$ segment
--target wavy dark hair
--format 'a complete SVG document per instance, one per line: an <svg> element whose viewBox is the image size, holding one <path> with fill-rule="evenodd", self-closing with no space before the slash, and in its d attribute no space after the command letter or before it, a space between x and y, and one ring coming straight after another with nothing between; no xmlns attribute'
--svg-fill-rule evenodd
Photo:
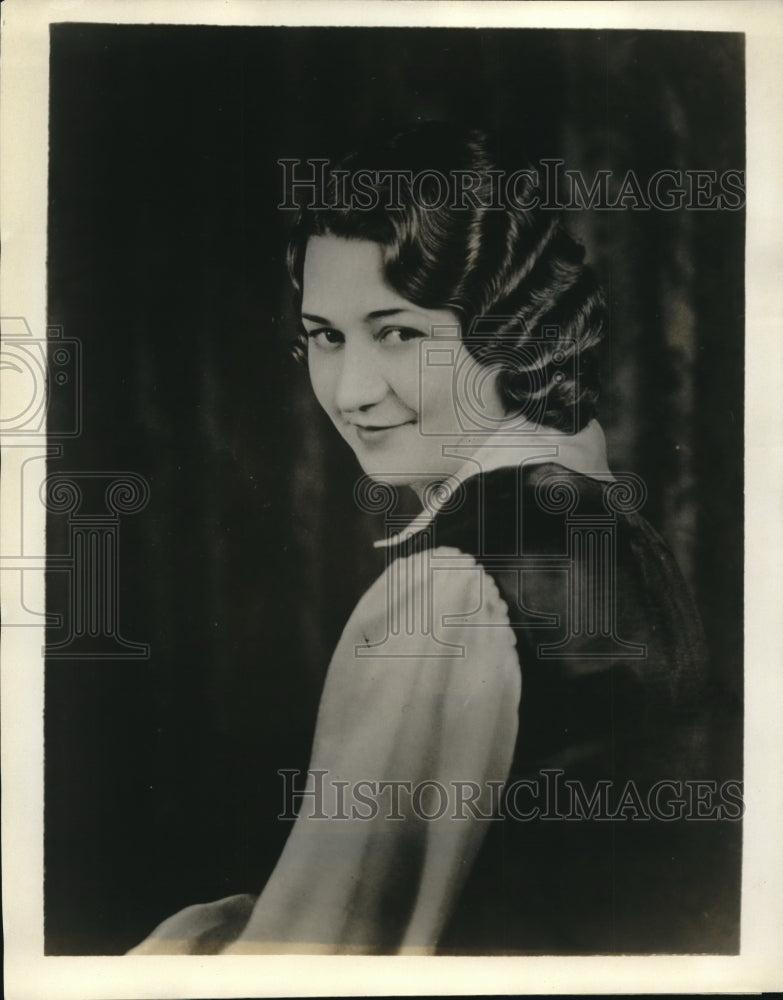
<svg viewBox="0 0 783 1000"><path fill-rule="evenodd" d="M316 207L300 208L288 247L288 268L297 299L301 305L303 263L308 238L319 235L371 240L382 247L386 281L404 298L423 308L452 309L460 315L462 340L479 363L497 366L501 400L510 414L521 414L539 424L572 433L583 428L595 414L599 390L597 350L606 326L606 308L594 271L584 264L584 248L566 231L559 212L542 206L547 202L534 167L507 140L480 130L436 122L427 122L366 145L329 166ZM357 207L343 197L346 173L363 171L364 191L374 195L374 207ZM497 178L517 174L513 199L498 204ZM469 197L457 189L459 171L478 175ZM419 185L392 184L395 170L421 176ZM301 359L306 358L306 338L302 329L293 351Z"/></svg>

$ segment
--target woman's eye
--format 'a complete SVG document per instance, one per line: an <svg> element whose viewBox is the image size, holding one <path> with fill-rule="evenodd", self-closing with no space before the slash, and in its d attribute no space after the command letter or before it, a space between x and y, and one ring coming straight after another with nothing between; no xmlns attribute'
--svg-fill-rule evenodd
<svg viewBox="0 0 783 1000"><path fill-rule="evenodd" d="M343 341L343 336L339 331L329 328L318 329L307 331L308 340L322 350L331 351L336 349Z"/></svg>
<svg viewBox="0 0 783 1000"><path fill-rule="evenodd" d="M422 338L426 336L422 331L413 328L399 327L390 327L382 331L381 339L384 343L391 344L402 343Z"/></svg>

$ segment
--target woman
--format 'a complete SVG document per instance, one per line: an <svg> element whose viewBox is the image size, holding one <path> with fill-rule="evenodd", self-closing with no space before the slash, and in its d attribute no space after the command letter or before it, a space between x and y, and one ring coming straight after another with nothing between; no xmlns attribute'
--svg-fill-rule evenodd
<svg viewBox="0 0 783 1000"><path fill-rule="evenodd" d="M428 123L353 155L327 173L324 190L301 210L289 248L289 264L302 322L298 352L306 361L315 396L355 454L365 474L357 489L358 502L388 512L387 568L358 604L334 653L323 691L305 795L282 856L260 897L242 896L187 909L161 925L133 954L245 952L493 953L688 950L695 939L687 901L695 867L674 803L701 766L703 643L697 615L668 549L638 512L645 490L637 477L611 475L595 413L598 394L596 354L607 321L597 281L530 170L483 132ZM393 514L395 492L403 486L417 493L423 512L400 532Z"/></svg>

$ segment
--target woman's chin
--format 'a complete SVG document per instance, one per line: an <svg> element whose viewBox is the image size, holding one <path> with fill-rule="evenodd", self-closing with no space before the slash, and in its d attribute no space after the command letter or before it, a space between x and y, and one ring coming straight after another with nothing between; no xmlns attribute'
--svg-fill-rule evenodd
<svg viewBox="0 0 783 1000"><path fill-rule="evenodd" d="M440 482L449 477L455 470L414 469L409 466L402 466L398 469L391 468L387 465L382 468L378 468L368 464L362 464L364 475L377 484L393 487L409 487L417 491L432 483Z"/></svg>

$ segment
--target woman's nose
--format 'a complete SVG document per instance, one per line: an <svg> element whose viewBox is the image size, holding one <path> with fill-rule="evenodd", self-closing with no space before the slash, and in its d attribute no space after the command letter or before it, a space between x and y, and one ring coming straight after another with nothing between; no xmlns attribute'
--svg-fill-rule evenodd
<svg viewBox="0 0 783 1000"><path fill-rule="evenodd" d="M344 413L365 409L381 401L388 390L388 385L379 368L373 350L368 346L351 346L346 347L343 354L343 364L336 390L335 401L339 410Z"/></svg>

